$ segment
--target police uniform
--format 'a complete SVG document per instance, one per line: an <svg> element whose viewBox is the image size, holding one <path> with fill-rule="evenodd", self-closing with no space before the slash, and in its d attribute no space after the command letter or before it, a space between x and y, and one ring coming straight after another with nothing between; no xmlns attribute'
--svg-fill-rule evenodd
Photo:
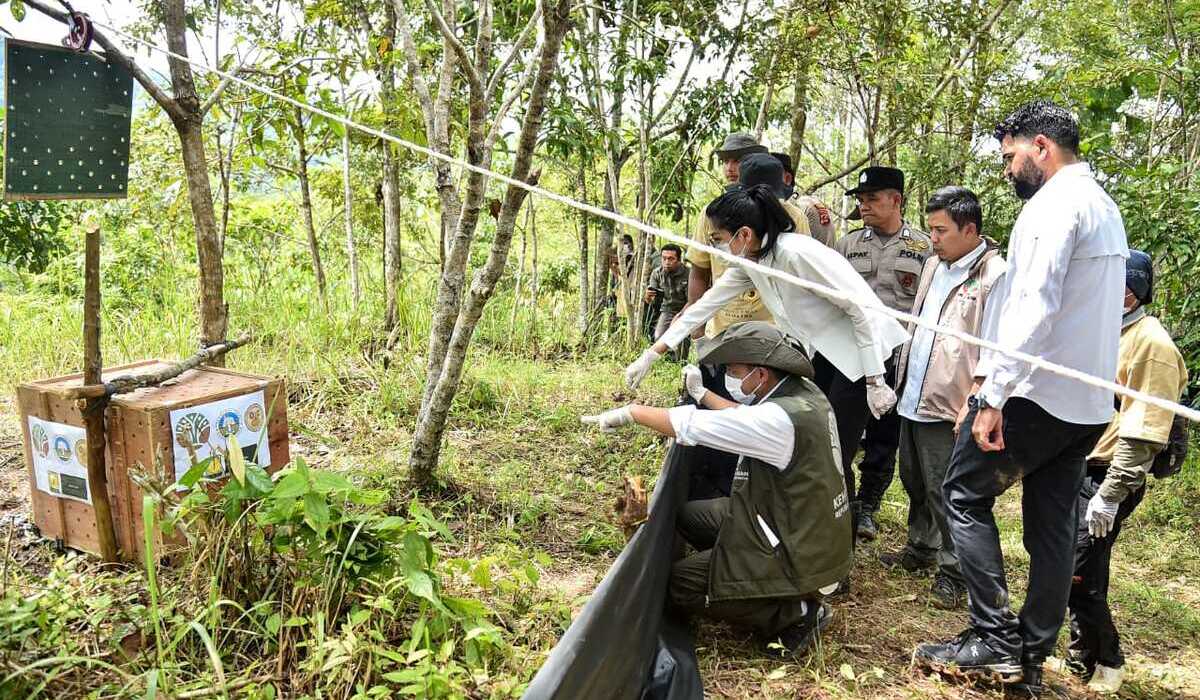
<svg viewBox="0 0 1200 700"><path fill-rule="evenodd" d="M886 306L899 311L911 312L926 259L933 254L930 235L904 222L898 233L886 235L870 227L860 228L845 235L834 244L834 248L846 258ZM899 415L893 410L880 419L868 418L862 443L864 456L859 468L861 479L856 496L864 513L873 514L878 511L882 497L893 479L900 432ZM862 170L856 187L847 194L884 189L903 190L903 173L895 168L872 167ZM886 364L886 382L895 389L895 358Z"/></svg>

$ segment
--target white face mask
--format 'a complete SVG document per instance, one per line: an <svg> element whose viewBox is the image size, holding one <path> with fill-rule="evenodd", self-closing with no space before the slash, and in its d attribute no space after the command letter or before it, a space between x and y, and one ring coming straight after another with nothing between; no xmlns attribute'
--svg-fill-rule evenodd
<svg viewBox="0 0 1200 700"><path fill-rule="evenodd" d="M743 246L741 252L734 252L732 249L732 240L737 237L737 233L735 232L728 241L716 245L715 247L723 252L740 257L745 253L748 246L748 242Z"/></svg>
<svg viewBox="0 0 1200 700"><path fill-rule="evenodd" d="M752 404L757 398L754 394L762 385L762 381L749 393L744 393L741 388L744 381L745 377L739 378L733 377L726 373L724 377L724 382L726 390L735 401L741 404L748 405Z"/></svg>

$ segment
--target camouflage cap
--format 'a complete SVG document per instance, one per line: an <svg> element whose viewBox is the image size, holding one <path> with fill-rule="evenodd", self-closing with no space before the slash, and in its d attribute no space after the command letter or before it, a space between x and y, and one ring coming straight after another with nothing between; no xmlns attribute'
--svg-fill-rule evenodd
<svg viewBox="0 0 1200 700"><path fill-rule="evenodd" d="M747 132L734 132L727 135L723 143L716 151L717 158L723 161L730 160L737 160L750 153L767 153L769 149L759 143L757 139Z"/></svg>
<svg viewBox="0 0 1200 700"><path fill-rule="evenodd" d="M749 321L730 326L706 344L699 354L698 361L704 364L727 364L734 363L769 367L790 374L810 379L814 378L814 370L799 341L785 334L772 324L761 321Z"/></svg>

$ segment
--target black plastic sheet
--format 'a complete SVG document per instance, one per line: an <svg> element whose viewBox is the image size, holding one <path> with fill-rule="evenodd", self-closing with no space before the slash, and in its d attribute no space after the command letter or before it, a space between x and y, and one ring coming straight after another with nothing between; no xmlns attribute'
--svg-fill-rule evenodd
<svg viewBox="0 0 1200 700"><path fill-rule="evenodd" d="M527 700L577 700L620 698L664 700L702 700L703 692L692 639L685 623L667 616L665 609L674 545L676 512L687 496L688 482L687 466L693 449L674 444L669 450L650 502L648 519L633 536L537 674L523 697Z"/></svg>

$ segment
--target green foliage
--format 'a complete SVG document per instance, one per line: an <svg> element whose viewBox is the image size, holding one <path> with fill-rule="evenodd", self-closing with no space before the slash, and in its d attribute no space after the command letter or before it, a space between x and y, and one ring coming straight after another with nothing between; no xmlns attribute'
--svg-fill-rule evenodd
<svg viewBox="0 0 1200 700"><path fill-rule="evenodd" d="M55 257L65 252L66 246L60 231L63 216L61 204L49 201L0 202L0 263L6 263L31 272L42 272Z"/></svg>

